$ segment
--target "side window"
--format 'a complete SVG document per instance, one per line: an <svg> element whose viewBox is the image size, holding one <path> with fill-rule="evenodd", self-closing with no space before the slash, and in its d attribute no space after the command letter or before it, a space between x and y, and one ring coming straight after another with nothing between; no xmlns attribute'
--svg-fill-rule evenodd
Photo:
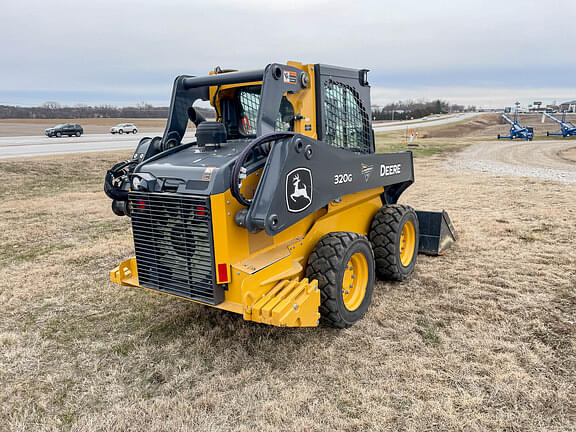
<svg viewBox="0 0 576 432"><path fill-rule="evenodd" d="M257 116L260 103L260 86L244 87L238 91L238 99L240 103L240 113L239 130L241 134L245 136L256 135L257 127ZM292 120L294 116L294 110L292 106L284 95L280 105L280 109L275 124L275 130L282 131L288 131L292 130Z"/></svg>
<svg viewBox="0 0 576 432"><path fill-rule="evenodd" d="M323 119L324 123L325 141L329 144L335 147L347 149L364 153L370 152L371 143L368 113L363 106L357 93L353 88L341 83L330 80L325 82L324 87Z"/></svg>

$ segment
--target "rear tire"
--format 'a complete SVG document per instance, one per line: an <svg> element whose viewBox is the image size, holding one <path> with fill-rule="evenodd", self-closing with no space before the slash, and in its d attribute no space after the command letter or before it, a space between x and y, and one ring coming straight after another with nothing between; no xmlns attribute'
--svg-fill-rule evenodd
<svg viewBox="0 0 576 432"><path fill-rule="evenodd" d="M310 280L317 279L321 295L321 304L319 308L321 316L321 323L327 326L338 328L348 328L365 315L370 305L374 282L374 255L369 241L362 235L350 232L334 232L323 236L309 256L306 271L306 277Z"/></svg>
<svg viewBox="0 0 576 432"><path fill-rule="evenodd" d="M137 133L137 129L133 129L132 133L133 131L133 134L135 134Z"/></svg>
<svg viewBox="0 0 576 432"><path fill-rule="evenodd" d="M379 279L401 281L410 276L413 272L415 266L419 243L419 225L416 213L410 206L393 204L380 208L374 217L370 227L369 238L374 252L376 267L376 274Z"/></svg>
<svg viewBox="0 0 576 432"><path fill-rule="evenodd" d="M80 132L76 132L75 135L76 137L80 137L81 135L81 133Z"/></svg>
<svg viewBox="0 0 576 432"><path fill-rule="evenodd" d="M124 132L121 128L118 132L119 134L123 134Z"/></svg>

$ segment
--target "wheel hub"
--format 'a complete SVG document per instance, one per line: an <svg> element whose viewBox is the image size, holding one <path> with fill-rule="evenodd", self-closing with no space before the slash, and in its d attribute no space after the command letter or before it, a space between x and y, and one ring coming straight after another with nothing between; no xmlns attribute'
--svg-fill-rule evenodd
<svg viewBox="0 0 576 432"><path fill-rule="evenodd" d="M400 240L400 260L403 266L406 267L411 263L414 253L416 241L415 229L414 225L412 221L407 221L402 228Z"/></svg>
<svg viewBox="0 0 576 432"><path fill-rule="evenodd" d="M362 303L365 297L368 280L368 265L365 256L361 253L358 252L351 257L346 266L342 283L342 297L346 308L351 311L356 310Z"/></svg>

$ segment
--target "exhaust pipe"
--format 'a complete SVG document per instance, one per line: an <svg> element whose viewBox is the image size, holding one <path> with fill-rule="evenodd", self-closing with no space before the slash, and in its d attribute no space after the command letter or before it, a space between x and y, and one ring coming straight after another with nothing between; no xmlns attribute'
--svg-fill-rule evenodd
<svg viewBox="0 0 576 432"><path fill-rule="evenodd" d="M188 115L188 117L195 125L198 128L199 124L206 121L206 118L201 114L193 107L189 107L187 111Z"/></svg>

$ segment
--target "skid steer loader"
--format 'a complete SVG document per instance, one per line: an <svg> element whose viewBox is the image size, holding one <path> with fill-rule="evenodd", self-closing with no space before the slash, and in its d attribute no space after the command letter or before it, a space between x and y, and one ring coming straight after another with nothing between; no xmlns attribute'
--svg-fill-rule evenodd
<svg viewBox="0 0 576 432"><path fill-rule="evenodd" d="M180 76L175 79L166 129L162 137L141 139L132 157L107 171L104 187L116 214L130 216L136 254L111 271L111 280L119 285L141 287L244 315L243 319L278 326L306 327L321 324L346 329L367 313L376 278L401 281L412 274L418 253L441 254L457 239L446 212L417 212L407 205L397 205L398 198L414 181L412 153L408 151L389 154L376 154L371 119L367 71L316 64L286 63L249 71L215 70L205 77ZM216 121L208 121L192 106L198 101L209 101L215 111ZM184 140L189 120L196 125L195 139Z"/></svg>

